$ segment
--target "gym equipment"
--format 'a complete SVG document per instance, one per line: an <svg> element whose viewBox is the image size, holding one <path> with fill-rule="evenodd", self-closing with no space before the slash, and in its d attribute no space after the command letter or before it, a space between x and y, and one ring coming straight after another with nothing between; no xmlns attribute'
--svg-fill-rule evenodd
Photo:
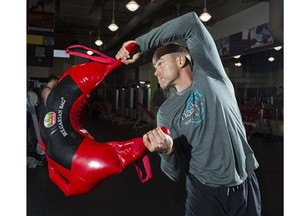
<svg viewBox="0 0 288 216"><path fill-rule="evenodd" d="M265 103L261 102L263 103L251 104L244 104L239 106L241 113L244 126L246 130L246 132L248 139L249 140L252 135L256 133L262 133L266 136L270 137L270 138L274 136L273 130L272 127L270 120L275 119L276 119L276 107L269 103Z"/></svg>
<svg viewBox="0 0 288 216"><path fill-rule="evenodd" d="M41 149L40 144L40 134L39 129L38 120L35 108L38 104L39 103L39 99L37 95L34 91L28 90L27 95L27 99L26 101L27 105L27 109L28 113L30 113L32 120L33 126L37 141L36 148L36 152L38 155L42 155L46 153Z"/></svg>
<svg viewBox="0 0 288 216"><path fill-rule="evenodd" d="M142 159L146 174L145 179L137 163L135 164L137 172L141 181L146 183L152 176L148 156L142 138L136 138L125 141L114 141L103 143L97 142L83 127L81 123L81 115L85 110L91 91L97 87L102 82L104 78L116 68L122 65L121 60L116 60L97 51L80 45L69 46L66 51L70 54L87 58L93 61L71 67L61 76L57 84L48 96L47 103L45 110L45 115L40 117L41 146L45 151L48 164L48 170L50 179L63 191L66 196L78 195L86 193L93 189L99 183L110 176L115 175L123 171L123 169L133 162L137 162ZM89 56L85 54L70 50L79 48L92 51L99 56ZM135 43L127 45L127 49L130 53L135 49L136 45Z"/></svg>
<svg viewBox="0 0 288 216"><path fill-rule="evenodd" d="M146 108L143 104L139 103L138 104L138 118L135 124L134 124L133 128L138 129L149 126L156 127L156 118L154 114Z"/></svg>

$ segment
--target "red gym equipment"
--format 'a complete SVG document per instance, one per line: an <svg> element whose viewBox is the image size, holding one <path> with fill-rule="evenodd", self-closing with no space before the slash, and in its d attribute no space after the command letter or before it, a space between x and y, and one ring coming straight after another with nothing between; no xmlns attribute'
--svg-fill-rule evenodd
<svg viewBox="0 0 288 216"><path fill-rule="evenodd" d="M48 97L44 116L40 118L41 146L46 153L48 166L49 178L63 191L66 196L78 195L86 193L90 191L100 182L109 177L117 174L133 162L138 161L142 159L146 175L144 176L135 162L135 164L139 177L142 182L148 181L152 176L148 157L146 153L146 148L143 143L142 137L124 141L114 141L103 143L97 142L83 127L81 123L81 114L84 110L92 90L98 86L108 74L118 67L122 65L121 60L116 60L92 49L92 51L100 56L88 56L82 53L69 50L76 48L90 49L86 47L77 45L66 48L68 54L80 56L94 60L84 64L74 66L67 70L60 78L56 86L51 92ZM131 53L136 47L136 43L127 45L127 50Z"/></svg>

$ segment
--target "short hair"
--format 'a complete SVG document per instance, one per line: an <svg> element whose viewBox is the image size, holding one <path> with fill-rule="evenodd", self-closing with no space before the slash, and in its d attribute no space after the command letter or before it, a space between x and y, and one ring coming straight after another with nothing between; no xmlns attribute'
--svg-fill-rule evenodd
<svg viewBox="0 0 288 216"><path fill-rule="evenodd" d="M163 55L180 52L185 53L185 55L190 62L192 66L193 65L193 61L191 56L187 48L184 46L178 43L171 43L164 45L156 49L154 53L152 61L154 65Z"/></svg>
<svg viewBox="0 0 288 216"><path fill-rule="evenodd" d="M47 84L48 83L53 80L56 80L57 82L58 78L56 75L50 75L47 80Z"/></svg>

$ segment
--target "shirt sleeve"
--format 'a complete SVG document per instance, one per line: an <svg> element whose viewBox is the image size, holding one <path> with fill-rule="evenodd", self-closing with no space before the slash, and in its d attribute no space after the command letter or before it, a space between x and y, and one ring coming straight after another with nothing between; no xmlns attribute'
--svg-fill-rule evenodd
<svg viewBox="0 0 288 216"><path fill-rule="evenodd" d="M167 155L166 155L159 153L161 160L160 166L162 171L172 180L176 182L177 181L179 180L182 172L181 169L181 161L179 155L179 151L178 153L179 148L177 148L176 143L177 143L175 139L173 139L174 144L173 145L174 150L173 150L171 154ZM157 126L160 127L165 126L169 128L171 137L175 137L174 133L173 128L169 127L169 124L165 119L160 107L160 109L157 115Z"/></svg>
<svg viewBox="0 0 288 216"><path fill-rule="evenodd" d="M179 181L181 174L182 173L180 167L178 167L178 163L174 163L177 161L178 161L177 157L177 152L174 150L170 155L166 155L159 153L159 154L161 158L161 162L160 167L161 165L161 170L172 180L176 182L177 181Z"/></svg>
<svg viewBox="0 0 288 216"><path fill-rule="evenodd" d="M215 43L212 37L195 12L190 12L167 22L145 34L135 39L140 48L143 53L151 49L159 46L168 42L178 41L181 40L185 40L187 46L193 59L194 63L194 67L193 72L201 71L201 73L205 73L209 76L220 79L227 76L225 72Z"/></svg>

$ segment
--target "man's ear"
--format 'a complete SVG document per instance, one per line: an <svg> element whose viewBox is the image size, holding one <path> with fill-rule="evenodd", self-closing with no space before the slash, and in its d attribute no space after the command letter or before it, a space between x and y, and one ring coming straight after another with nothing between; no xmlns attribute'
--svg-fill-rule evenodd
<svg viewBox="0 0 288 216"><path fill-rule="evenodd" d="M185 67L188 63L188 58L187 60L186 56L182 55L179 55L177 59L177 62L180 68L181 68Z"/></svg>

